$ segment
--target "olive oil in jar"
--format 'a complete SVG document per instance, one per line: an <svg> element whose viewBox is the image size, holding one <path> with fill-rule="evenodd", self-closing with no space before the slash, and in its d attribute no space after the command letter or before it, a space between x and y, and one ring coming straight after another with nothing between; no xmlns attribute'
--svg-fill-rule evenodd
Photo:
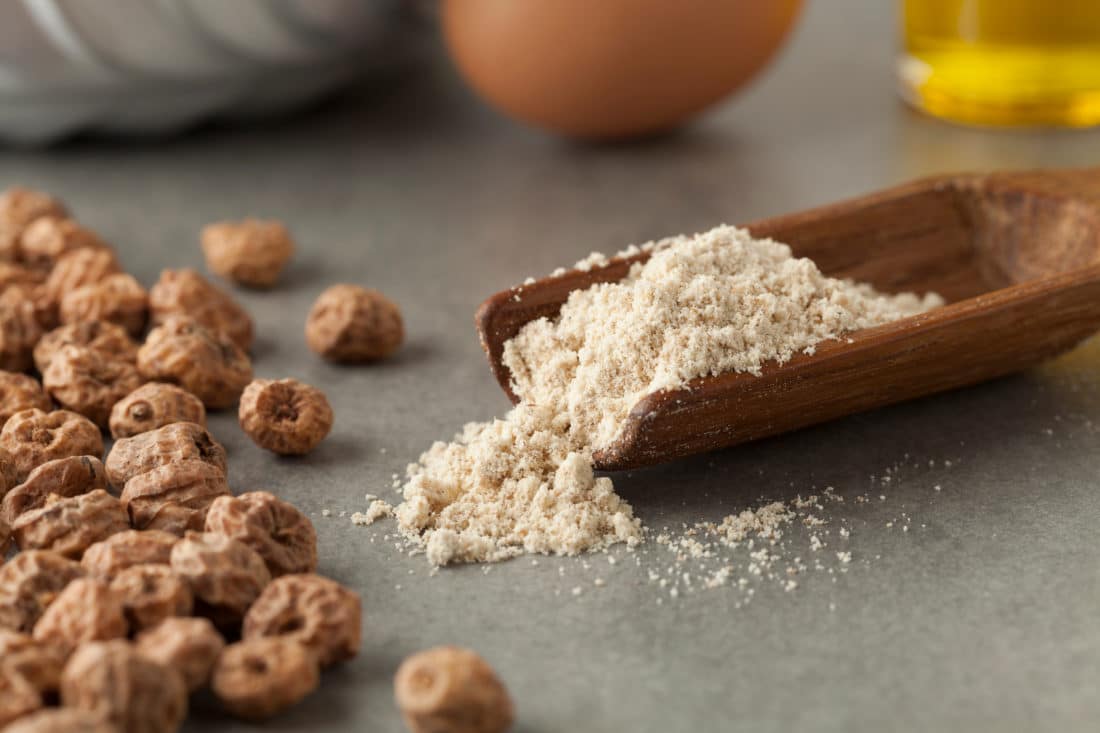
<svg viewBox="0 0 1100 733"><path fill-rule="evenodd" d="M898 65L902 94L914 105L938 117L971 124L1002 125L1088 126L1100 124L1100 0L903 0L904 51Z"/></svg>

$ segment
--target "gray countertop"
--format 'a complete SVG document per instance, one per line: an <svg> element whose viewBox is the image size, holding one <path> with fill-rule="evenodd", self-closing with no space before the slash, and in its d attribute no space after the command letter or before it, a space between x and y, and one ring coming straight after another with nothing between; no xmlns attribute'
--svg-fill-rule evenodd
<svg viewBox="0 0 1100 733"><path fill-rule="evenodd" d="M238 491L267 487L305 508L320 530L321 570L363 593L365 611L363 652L355 662L326 674L321 691L267 727L278 730L400 731L391 695L392 672L409 652L443 642L466 644L490 659L516 697L519 731L1094 730L1100 715L1100 571L1100 449L1100 341L1026 374L699 458L617 477L617 487L651 528L719 519L732 511L833 486L847 501L825 506L827 549L810 551L810 529L795 525L785 537L789 550L834 569L803 572L794 591L755 577L753 598L731 587L671 594L648 578L667 569L674 557L660 545L583 558L520 559L489 568L461 567L431 575L423 557L408 557L386 538L391 522L356 528L344 514L365 509L367 492L395 500L390 479L436 439L448 438L466 421L503 414L508 404L488 372L472 326L473 309L490 293L599 249L809 207L937 171L1097 163L1100 132L987 132L948 126L905 110L893 94L891 3L813 2L785 54L757 85L682 133L651 142L605 147L569 144L508 123L474 101L436 55L306 115L252 128L207 129L168 142L79 142L46 152L0 151L0 178L58 192L91 225L115 241L137 277L150 284L163 266L201 266L196 233L208 220L250 214L285 218L301 245L284 287L239 296L257 318L256 370L260 376L301 378L326 389L338 413L333 436L305 460L279 460L251 446L228 413L212 418L212 431L229 448L231 482ZM370 368L339 368L321 363L304 348L301 326L312 299L329 283L349 280L380 287L403 306L410 339L398 358ZM186 731L252 730L220 716L213 701L199 697ZM832 555L844 548L853 554L845 574Z"/></svg>

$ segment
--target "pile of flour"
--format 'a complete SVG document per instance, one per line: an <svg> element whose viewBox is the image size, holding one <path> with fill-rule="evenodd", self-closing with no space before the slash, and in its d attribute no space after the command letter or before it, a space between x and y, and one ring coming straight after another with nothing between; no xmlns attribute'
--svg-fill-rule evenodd
<svg viewBox="0 0 1100 733"><path fill-rule="evenodd" d="M499 560L526 552L570 555L642 540L642 527L631 507L616 494L610 478L593 476L592 452L613 441L630 409L647 393L679 387L697 377L734 371L758 374L766 362L785 362L798 352L812 353L817 342L912 315L944 303L937 295L882 295L868 285L825 277L810 260L794 258L786 244L754 238L744 229L723 226L692 237L681 236L643 245L653 253L647 262L634 265L625 279L573 292L556 318L532 321L505 345L503 361L513 376L513 389L522 402L502 419L467 425L451 443L437 442L409 468L403 503L394 509L401 531L424 548L433 564ZM604 261L594 254L582 264Z"/></svg>

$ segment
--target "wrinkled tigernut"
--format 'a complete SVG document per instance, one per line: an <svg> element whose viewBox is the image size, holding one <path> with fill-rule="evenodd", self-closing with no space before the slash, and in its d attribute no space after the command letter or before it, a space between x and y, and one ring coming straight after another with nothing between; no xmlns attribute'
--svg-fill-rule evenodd
<svg viewBox="0 0 1100 733"><path fill-rule="evenodd" d="M193 595L188 583L167 565L136 565L119 572L109 583L110 589L122 603L126 618L132 631L152 628L166 619L190 615L193 608Z"/></svg>
<svg viewBox="0 0 1100 733"><path fill-rule="evenodd" d="M197 601L201 601L214 622L220 626L239 623L245 612L270 581L270 575L261 557L247 545L227 537L210 533L188 532L173 548L171 554L171 567L190 582Z"/></svg>
<svg viewBox="0 0 1100 733"><path fill-rule="evenodd" d="M473 651L455 646L440 646L412 655L399 666L394 683L395 700L411 733L504 733L514 721L514 707L508 692L489 665Z"/></svg>
<svg viewBox="0 0 1100 733"><path fill-rule="evenodd" d="M125 733L171 733L177 730L187 713L187 690L180 675L174 670L157 663L140 654L131 643L121 640L87 643L77 650L65 667L61 682L61 700L64 707L82 710L93 714Z"/></svg>
<svg viewBox="0 0 1100 733"><path fill-rule="evenodd" d="M53 406L50 400L39 381L25 374L7 371L0 371L0 425L16 412L34 408L47 411Z"/></svg>
<svg viewBox="0 0 1100 733"><path fill-rule="evenodd" d="M138 366L143 376L152 381L162 381L177 384L197 397L209 408L224 408L236 404L243 390L252 379L252 365L246 353L223 333L206 328L193 319L183 316L171 316L149 333L145 343L138 352Z"/></svg>
<svg viewBox="0 0 1100 733"><path fill-rule="evenodd" d="M63 346L72 345L90 348L110 355L114 358L136 363L138 345L120 325L104 321L83 321L59 327L45 334L38 342L34 349L33 356L36 367L40 373L45 373L53 356Z"/></svg>
<svg viewBox="0 0 1100 733"><path fill-rule="evenodd" d="M65 662L65 656L60 648L52 644L36 641L28 634L6 630L0 630L0 669L6 668L14 670L23 676L42 694L57 692L61 672Z"/></svg>
<svg viewBox="0 0 1100 733"><path fill-rule="evenodd" d="M47 278L47 273L10 262L0 260L0 293L13 286L31 290L44 284Z"/></svg>
<svg viewBox="0 0 1100 733"><path fill-rule="evenodd" d="M201 246L208 269L218 275L248 287L265 288L274 285L285 265L293 255L294 243L283 222L248 218L240 221L227 221L212 223L201 231Z"/></svg>
<svg viewBox="0 0 1100 733"><path fill-rule="evenodd" d="M104 248L83 248L68 252L61 256L53 266L44 282L43 289L47 297L58 305L65 294L80 287L97 283L109 276L123 272L114 251Z"/></svg>
<svg viewBox="0 0 1100 733"><path fill-rule="evenodd" d="M66 217L66 208L59 200L46 193L19 187L10 187L0 195L0 259L7 261L16 261L19 256L19 241L26 227L37 219L48 216L59 217Z"/></svg>
<svg viewBox="0 0 1100 733"><path fill-rule="evenodd" d="M34 627L32 636L36 641L55 645L67 655L86 642L107 640L126 637L128 626L121 601L103 580L91 578L79 578L69 583L46 609Z"/></svg>
<svg viewBox="0 0 1100 733"><path fill-rule="evenodd" d="M310 520L296 507L265 491L254 491L235 496L218 497L211 505L206 517L205 530L233 538L247 545L260 554L273 577L295 573L310 573L317 568L317 541L316 532Z"/></svg>
<svg viewBox="0 0 1100 733"><path fill-rule="evenodd" d="M7 730L5 726L14 721L38 710L43 706L42 696L29 680L13 669L0 666L0 726Z"/></svg>
<svg viewBox="0 0 1100 733"><path fill-rule="evenodd" d="M119 733L118 729L90 712L68 708L48 708L22 717L4 729L4 733Z"/></svg>
<svg viewBox="0 0 1100 733"><path fill-rule="evenodd" d="M34 469L21 484L17 485L5 496L0 506L2 516L10 523L14 523L21 514L44 506L50 496L65 497L77 496L107 487L105 468L99 458L92 456L71 456L46 462Z"/></svg>
<svg viewBox="0 0 1100 733"><path fill-rule="evenodd" d="M43 375L43 384L48 393L63 407L83 415L103 428L107 427L112 408L115 404L144 383L135 364L123 359L118 359L100 350L70 345L61 347L53 356L47 369Z"/></svg>
<svg viewBox="0 0 1100 733"><path fill-rule="evenodd" d="M77 496L65 497L51 494L43 507L22 513L12 524L12 533L19 547L24 550L31 549L51 550L70 558L79 559L89 546L130 527L127 515L120 501L103 490L97 490Z"/></svg>
<svg viewBox="0 0 1100 733"><path fill-rule="evenodd" d="M333 411L323 391L294 379L270 380L256 379L247 386L241 396L239 408L239 422L245 433L260 447L282 455L302 455L311 451L330 432L333 422Z"/></svg>
<svg viewBox="0 0 1100 733"><path fill-rule="evenodd" d="M242 635L244 639L278 636L296 641L314 653L323 668L353 658L358 652L361 634L361 603L358 595L332 580L313 574L299 574L280 577L271 582L255 601L245 616Z"/></svg>
<svg viewBox="0 0 1100 733"><path fill-rule="evenodd" d="M215 666L211 681L211 687L228 712L238 717L253 720L266 719L296 704L316 689L319 683L319 671L316 659L298 643L284 638L273 637L247 640L227 646Z"/></svg>
<svg viewBox="0 0 1100 733"><path fill-rule="evenodd" d="M148 306L148 293L130 274L118 273L91 284L85 285L65 294L60 301L59 314L61 324L70 324L80 321L101 320L119 324L132 336L138 336L143 330L146 322Z"/></svg>
<svg viewBox="0 0 1100 733"><path fill-rule="evenodd" d="M86 550L81 560L81 565L88 574L97 577L111 579L128 568L139 565L169 565L172 546L180 539L175 535L165 532L153 530L146 531L126 530L93 545Z"/></svg>
<svg viewBox="0 0 1100 733"><path fill-rule="evenodd" d="M83 249L110 249L108 244L95 232L68 218L56 217L40 217L31 223L23 230L19 244L20 255L23 263L29 267L45 270L49 270L63 254Z"/></svg>
<svg viewBox="0 0 1100 733"><path fill-rule="evenodd" d="M208 329L224 333L245 352L251 347L253 339L253 322L248 313L226 292L215 286L194 269L166 270L162 271L160 278L149 291L150 312L153 325L161 324L173 316L186 315Z"/></svg>
<svg viewBox="0 0 1100 733"><path fill-rule="evenodd" d="M163 465L137 475L126 481L120 498L134 528L141 530L151 529L165 531L182 536L186 530L202 531L209 508L215 499L231 494L224 470L201 459L187 459Z"/></svg>
<svg viewBox="0 0 1100 733"><path fill-rule="evenodd" d="M105 462L106 473L110 484L121 490L131 478L164 465L191 459L202 460L220 469L225 474L227 470L227 460L225 448L214 439L204 427L193 423L177 422L160 428L117 440Z"/></svg>
<svg viewBox="0 0 1100 733"><path fill-rule="evenodd" d="M36 306L36 299L32 291L20 286L12 286L0 293L0 369L16 372L25 371L31 367L33 348L44 332Z"/></svg>
<svg viewBox="0 0 1100 733"><path fill-rule="evenodd" d="M129 437L177 422L188 422L206 426L206 412L201 400L189 392L175 385L153 382L139 387L113 406L109 420L111 434L115 439Z"/></svg>
<svg viewBox="0 0 1100 733"><path fill-rule="evenodd" d="M11 416L0 429L0 446L10 455L14 470L15 480L21 482L26 480L31 471L49 461L70 456L98 456L103 454L103 438L96 425L83 416L67 410L48 412L33 408L18 412Z"/></svg>
<svg viewBox="0 0 1100 733"><path fill-rule="evenodd" d="M330 287L317 298L307 318L305 333L309 348L327 360L343 363L359 363L377 360L388 356L397 350L404 340L404 325L398 306L378 291L347 284L339 284Z"/></svg>
<svg viewBox="0 0 1100 733"><path fill-rule="evenodd" d="M202 688L209 682L214 665L225 647L225 640L207 618L177 618L168 619L138 635L135 640L137 650L144 656L179 672L190 691Z"/></svg>
<svg viewBox="0 0 1100 733"><path fill-rule="evenodd" d="M43 613L57 595L73 580L83 576L84 572L79 564L54 552L33 550L20 553L0 567L0 628L27 633L31 631Z"/></svg>

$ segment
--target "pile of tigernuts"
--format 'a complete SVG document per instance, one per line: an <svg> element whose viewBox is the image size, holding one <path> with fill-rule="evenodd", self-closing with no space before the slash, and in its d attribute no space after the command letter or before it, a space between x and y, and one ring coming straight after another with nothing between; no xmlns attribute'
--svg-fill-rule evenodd
<svg viewBox="0 0 1100 733"><path fill-rule="evenodd" d="M189 693L208 687L231 714L248 719L268 718L301 700L318 686L320 670L356 656L360 644L361 606L356 593L317 574L317 537L312 523L299 509L264 490L232 495L227 478L227 453L206 429L206 410L238 407L240 426L258 446L282 455L305 455L327 437L334 414L322 391L293 379L255 379L248 352L254 336L252 318L232 297L194 270L165 270L149 291L123 270L111 245L69 216L65 205L47 194L13 187L0 196L0 561L13 545L20 551L0 566L0 728L11 733L176 731L186 716ZM474 652L446 646L410 657L397 673L394 695L412 731L488 733L507 729L513 717L509 695L488 666ZM306 321L306 344L327 360L354 364L383 358L398 349L405 336L399 308L378 292L350 285L333 285L318 298ZM245 287L273 287L295 248L286 227L277 222L246 220L208 225L200 244L210 271ZM104 461L104 431L115 441Z"/></svg>

